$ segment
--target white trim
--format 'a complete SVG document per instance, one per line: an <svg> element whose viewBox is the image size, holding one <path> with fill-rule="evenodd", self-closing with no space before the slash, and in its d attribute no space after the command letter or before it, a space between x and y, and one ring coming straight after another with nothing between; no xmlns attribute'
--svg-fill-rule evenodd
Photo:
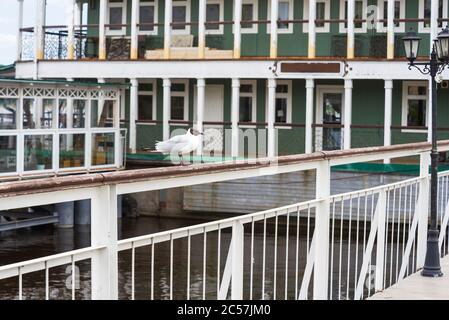
<svg viewBox="0 0 449 320"><path fill-rule="evenodd" d="M253 15L252 19L253 21L258 20L258 0L242 0L242 9L244 4L253 4ZM251 28L246 28L243 26L241 26L241 34L254 34L258 33L258 24L253 23ZM234 19L234 14L235 12L234 10L233 17ZM243 8L242 10L242 16L243 14ZM234 32L234 26L233 28L233 34ZM243 21L243 16L241 20Z"/></svg>
<svg viewBox="0 0 449 320"><path fill-rule="evenodd" d="M127 0L124 0L120 3L112 3L108 0L107 2L106 21L106 25L110 24L110 9L113 8L122 8L122 20L121 24L126 24L127 22ZM126 27L123 27L119 30L112 30L111 31L109 27L106 27L106 35L110 36L115 35L126 35Z"/></svg>
<svg viewBox="0 0 449 320"><path fill-rule="evenodd" d="M316 0L316 3L325 3L325 19L330 19L330 0ZM303 17L304 20L308 20L309 16L309 0L304 0ZM316 27L315 30L318 33L329 33L330 31L330 23L324 23L324 27ZM308 23L304 23L303 26L303 33L308 33Z"/></svg>
<svg viewBox="0 0 449 320"><path fill-rule="evenodd" d="M138 90L137 117L137 123L139 123L139 120L141 120L145 121L145 119L140 119L139 118L139 96L152 96L152 118L151 120L153 121L157 119L157 91L156 80L152 79L154 80L139 80L139 85L143 84L150 84L152 85L152 89L151 91L143 90L142 91Z"/></svg>
<svg viewBox="0 0 449 320"><path fill-rule="evenodd" d="M291 20L293 20L294 16L294 1L292 0L279 0L279 2L278 6L279 6L281 2L287 2L289 6L288 18L286 19ZM277 29L277 33L280 34L286 34L293 33L293 23L289 23L287 28L283 29L278 27ZM271 1L268 1L267 17L271 17ZM267 24L267 34L271 34L271 29L270 29ZM278 9L278 14L279 14L279 10ZM278 20L279 18L279 16L278 15Z"/></svg>
<svg viewBox="0 0 449 320"><path fill-rule="evenodd" d="M212 4L218 4L219 6L219 21L224 21L224 4L223 0L207 0L206 5L206 23L207 21L207 5ZM219 26L218 29L207 29L207 24L205 27L205 33L206 35L213 34L223 34L224 32L224 25L222 24L217 25Z"/></svg>
<svg viewBox="0 0 449 320"><path fill-rule="evenodd" d="M346 19L345 12L345 3L349 0L340 0L339 13L339 18L342 19ZM362 19L366 19L367 17L367 0L355 0L355 4L358 2L362 2ZM356 23L354 23L354 33L366 33L367 31L367 23L363 21L361 29L359 28L355 27ZM342 33L347 33L347 28L345 27L345 23L339 23L339 32ZM354 10L355 12L355 7Z"/></svg>
<svg viewBox="0 0 449 320"><path fill-rule="evenodd" d="M383 17L384 9L384 1L387 1L385 0L378 0L378 20L385 19L389 18L387 16ZM395 2L400 2L400 7L399 18L401 19L405 19L406 13L406 1L404 0L395 0ZM399 33L404 33L405 31L405 22L401 22L400 21L399 26L394 26L394 32ZM378 22L377 27L377 32L386 33L388 28L384 24L383 22ZM396 18L396 14L395 16L395 20Z"/></svg>
<svg viewBox="0 0 449 320"><path fill-rule="evenodd" d="M280 79L276 80L276 90L277 92L277 87L280 85L287 85L288 89L287 93L281 93L275 92L275 98L278 99L285 98L287 101L286 120L286 124L290 124L292 120L292 80L278 80ZM268 117L268 91L267 89L266 100L266 105L265 112L266 120ZM275 126L276 129L291 129L291 127L289 126ZM276 119L276 115L275 114L274 119L275 120ZM266 87L268 88L268 84ZM276 106L275 104L275 108L276 110Z"/></svg>
<svg viewBox="0 0 449 320"><path fill-rule="evenodd" d="M158 24L158 0L154 0L151 2L142 2L142 0L140 0L139 9L139 13L137 19L138 23L140 23L140 9L143 7L154 7L154 23ZM158 35L158 27L159 26L155 25L153 27L153 31L148 31L150 30L145 31L141 31L139 26L139 29L138 34L141 35Z"/></svg>
<svg viewBox="0 0 449 320"><path fill-rule="evenodd" d="M184 119L173 119L172 117L172 113L170 112L170 120L177 121L175 120L188 121L189 119L189 80L185 79L186 80L171 80L171 86L170 97L184 97ZM177 84L183 84L185 85L184 92L174 91L173 90L173 86ZM181 126L185 124L183 124L174 124L177 126ZM170 111L172 106L170 101Z"/></svg>
<svg viewBox="0 0 449 320"><path fill-rule="evenodd" d="M428 123L429 109L429 98L428 93L429 81L403 81L402 86L402 99L401 126L405 127L408 126L408 105L407 101L410 99L421 100L425 100L426 102L425 118L424 121L426 127ZM408 95L408 86L426 86L426 96L420 95ZM427 133L428 130L410 129L402 129L401 132L408 133Z"/></svg>
<svg viewBox="0 0 449 320"><path fill-rule="evenodd" d="M252 106L251 121L248 122L256 122L257 118L257 80L240 80L239 95L239 101L241 97L248 97L252 98ZM252 91L251 93L243 92L240 91L243 85L251 85L252 87ZM238 127L244 128L255 127L252 125L241 125ZM242 106L239 102L239 113L238 122L240 122L240 110Z"/></svg>
<svg viewBox="0 0 449 320"><path fill-rule="evenodd" d="M438 8L439 6L439 1L442 1L442 17L438 17L440 18L444 18L442 19L448 18L448 1L446 0L439 0L438 3ZM430 33L430 24L428 28L424 26L424 22L419 22L418 25L418 32L421 33ZM424 17L424 8L425 0L419 0L419 16L418 14L419 19L423 19ZM447 23L442 23L443 26ZM438 11L437 16L439 16L439 12Z"/></svg>
<svg viewBox="0 0 449 320"><path fill-rule="evenodd" d="M179 7L184 6L186 7L186 23L190 23L191 21L191 2L190 0L178 1L173 0L172 5L172 11L173 11L175 7ZM191 27L190 25L186 25L185 24L184 29L174 29L174 26L171 26L171 34L174 35L189 35L191 32ZM172 13L172 22L174 22L174 16Z"/></svg>

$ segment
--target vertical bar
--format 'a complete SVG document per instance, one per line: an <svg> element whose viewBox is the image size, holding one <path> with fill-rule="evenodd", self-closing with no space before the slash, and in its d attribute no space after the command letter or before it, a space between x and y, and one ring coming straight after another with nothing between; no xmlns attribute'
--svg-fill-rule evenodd
<svg viewBox="0 0 449 320"><path fill-rule="evenodd" d="M190 300L190 273L191 255L191 238L190 231L188 231L188 240L187 259L187 300ZM218 276L217 281L219 285L219 281L220 277Z"/></svg>
<svg viewBox="0 0 449 320"><path fill-rule="evenodd" d="M384 88L385 92L384 113L384 146L390 146L391 144L391 134L392 112L392 101L393 81L391 80L385 80ZM390 163L390 159L385 157L384 162L385 164Z"/></svg>
<svg viewBox="0 0 449 320"><path fill-rule="evenodd" d="M75 18L76 0L72 0L70 6L70 8L68 20L68 25L67 46L67 59L69 60L73 60L75 56L75 26L74 28L75 22ZM58 54L58 58L61 59L60 54ZM61 40L61 38L59 35L59 40Z"/></svg>
<svg viewBox="0 0 449 320"><path fill-rule="evenodd" d="M357 285L358 275L358 261L359 241L359 234L360 210L360 194L358 194L357 197L357 216L356 221L357 225L356 232L356 239L355 258L355 267L354 286L354 299L355 297L355 293Z"/></svg>
<svg viewBox="0 0 449 320"><path fill-rule="evenodd" d="M390 208L390 188L387 188L386 193L387 197L386 202L386 215L385 224L386 222L385 231L385 238L384 243L385 241L384 256L384 265L383 288L387 287L386 286L387 263L388 251L388 238L389 230Z"/></svg>
<svg viewBox="0 0 449 320"><path fill-rule="evenodd" d="M250 298L248 299L252 300L253 296L253 278L254 260L254 217L252 218L251 227L251 248L250 267Z"/></svg>
<svg viewBox="0 0 449 320"><path fill-rule="evenodd" d="M314 94L314 88L315 86L314 79L306 79L306 113L305 118L306 116L305 123L305 153L313 153L313 131L312 124L313 126Z"/></svg>
<svg viewBox="0 0 449 320"><path fill-rule="evenodd" d="M270 58L273 59L277 58L278 34L278 28L277 24L278 18L278 0L268 0L271 1L271 7L270 28ZM292 10L292 8L289 9Z"/></svg>
<svg viewBox="0 0 449 320"><path fill-rule="evenodd" d="M151 247L151 295L150 299L153 300L154 300L154 250L155 252L154 245L154 240L152 240Z"/></svg>
<svg viewBox="0 0 449 320"><path fill-rule="evenodd" d="M267 142L268 148L268 157L275 157L275 130L274 126L275 118L276 91L276 79L272 78L268 80L268 109L267 118L268 144Z"/></svg>
<svg viewBox="0 0 449 320"><path fill-rule="evenodd" d="M347 3L348 8L347 11L347 59L354 59L354 45L355 33L354 29L355 7L355 0L348 0Z"/></svg>
<svg viewBox="0 0 449 320"><path fill-rule="evenodd" d="M234 32L234 40L233 55L234 59L240 59L241 55L241 27L242 5L242 0L234 0L234 26L233 24Z"/></svg>
<svg viewBox="0 0 449 320"><path fill-rule="evenodd" d="M346 79L344 83L345 94L344 99L344 117L343 121L344 127L344 137L343 139L344 149L347 150L351 148L351 135L352 113L352 97L353 81L350 79Z"/></svg>
<svg viewBox="0 0 449 320"><path fill-rule="evenodd" d="M394 59L394 41L395 43L394 34L394 27L395 5L396 0L388 0L387 6L387 59Z"/></svg>
<svg viewBox="0 0 449 320"><path fill-rule="evenodd" d="M353 199L352 201L352 196L351 194L349 201L350 201L349 214L349 223L348 242L348 251L347 256L348 254L347 267L347 280L346 296L346 300L349 300L349 291L350 275L350 271L351 251L351 237L352 217L352 205Z"/></svg>
<svg viewBox="0 0 449 320"><path fill-rule="evenodd" d="M72 254L71 259L71 281L72 289L71 287L72 300L75 300L75 296L76 282L76 280L75 263L74 258Z"/></svg>
<svg viewBox="0 0 449 320"><path fill-rule="evenodd" d="M44 59L45 55L44 56L45 38L45 29L44 29L46 17L46 0L37 0L36 13L36 23L34 28L35 38L35 61Z"/></svg>
<svg viewBox="0 0 449 320"><path fill-rule="evenodd" d="M289 259L288 261L289 251L289 212L287 212L287 218L286 235L286 239L285 258L285 300L287 300L288 296L288 267Z"/></svg>
<svg viewBox="0 0 449 320"><path fill-rule="evenodd" d="M244 232L244 228L242 223L238 221L234 221L232 228L232 263L231 296L231 300L243 300L243 260Z"/></svg>
<svg viewBox="0 0 449 320"><path fill-rule="evenodd" d="M19 285L19 300L23 300L23 287L22 289L23 285L22 272L22 267L19 266L18 269Z"/></svg>
<svg viewBox="0 0 449 320"><path fill-rule="evenodd" d="M130 60L134 60L138 59L138 26L137 26L139 19L139 0L132 0L131 7L131 43Z"/></svg>
<svg viewBox="0 0 449 320"><path fill-rule="evenodd" d="M333 277L334 257L335 231L335 208L336 198L332 198L332 224L331 233L332 231L330 242L331 240L330 263L330 298L332 301L333 295Z"/></svg>
<svg viewBox="0 0 449 320"><path fill-rule="evenodd" d="M206 86L205 79L197 79L197 125L196 123L197 128L196 128L199 132L203 132L203 125L205 109L205 93L206 95L205 88ZM203 148L202 135L199 135L200 142L197 149L197 156L201 156L203 152L202 150Z"/></svg>
<svg viewBox="0 0 449 320"><path fill-rule="evenodd" d="M49 300L49 271L47 263L47 261L45 261L45 300Z"/></svg>
<svg viewBox="0 0 449 320"><path fill-rule="evenodd" d="M386 195L386 189L382 189L378 196L378 200L377 204L378 210L377 209L378 219L377 237L376 254L376 259L375 282L375 292L383 290L384 268L385 244L385 227L387 206Z"/></svg>
<svg viewBox="0 0 449 320"><path fill-rule="evenodd" d="M163 80L163 118L162 122L163 130L163 140L168 140L170 137L170 128L169 121L171 117L171 80L167 78Z"/></svg>
<svg viewBox="0 0 449 320"><path fill-rule="evenodd" d="M395 213L396 193L396 185L393 190L393 203L392 207L393 207L392 211L391 228L391 237L390 249L391 247L390 254L390 273L389 286L393 285L392 284L393 264L394 241L394 231L395 227L394 223L395 217L394 213Z"/></svg>
<svg viewBox="0 0 449 320"><path fill-rule="evenodd" d="M276 211L275 216L275 230L274 249L274 258L273 277L273 300L276 300L276 295L277 289L276 291L277 279L277 250L278 230L278 214Z"/></svg>
<svg viewBox="0 0 449 320"><path fill-rule="evenodd" d="M130 89L130 97L129 132L129 147L132 153L136 153L137 135L137 129L136 125L138 109L138 86L139 84L137 79L130 79L131 86Z"/></svg>
<svg viewBox="0 0 449 320"><path fill-rule="evenodd" d="M106 58L106 32L105 27L107 11L107 0L100 0L99 7L99 56L99 60L105 60Z"/></svg>
<svg viewBox="0 0 449 320"><path fill-rule="evenodd" d="M341 300L342 274L342 257L343 251L342 253L343 237L343 224L344 216L343 218L344 206L344 199L343 197L341 201L340 224L340 231L339 235L340 239L339 244L339 264L338 268L339 272L338 279L338 300Z"/></svg>
<svg viewBox="0 0 449 320"><path fill-rule="evenodd" d="M173 236L174 235L170 234L170 300L173 300Z"/></svg>
<svg viewBox="0 0 449 320"><path fill-rule="evenodd" d="M171 37L172 9L172 0L165 0L165 9L164 30L164 59L169 59L170 57L171 43Z"/></svg>
<svg viewBox="0 0 449 320"><path fill-rule="evenodd" d="M220 286L221 278L220 280L221 262L221 226L219 223L218 228L218 240L217 259L217 300L219 297ZM190 249L190 241L189 243L189 251Z"/></svg>
<svg viewBox="0 0 449 320"><path fill-rule="evenodd" d="M207 262L206 258L207 248L207 234L205 229L204 227L203 234L203 290L202 297L203 295L203 300L206 300L206 268Z"/></svg>
<svg viewBox="0 0 449 320"><path fill-rule="evenodd" d="M265 300L265 277L266 257L266 215L264 215L263 235L263 245L262 264L262 295L261 300Z"/></svg>
<svg viewBox="0 0 449 320"><path fill-rule="evenodd" d="M300 215L299 206L297 209L297 218L296 225L297 223L296 230L296 243L295 262L295 301L298 297L298 277L299 257L299 237L300 219Z"/></svg>
<svg viewBox="0 0 449 320"><path fill-rule="evenodd" d="M206 18L206 0L198 0L199 5L198 22L198 57L199 59L203 59L205 58L206 36L206 30L205 26Z"/></svg>
<svg viewBox="0 0 449 320"><path fill-rule="evenodd" d="M131 245L131 252L132 250L131 259L131 299L134 300L135 300L135 251L134 242L132 242Z"/></svg>
<svg viewBox="0 0 449 320"><path fill-rule="evenodd" d="M316 17L316 0L309 0L308 16L308 58L311 59L315 58L316 52L316 27L315 23Z"/></svg>
<svg viewBox="0 0 449 320"><path fill-rule="evenodd" d="M21 30L23 27L23 8L24 0L17 0L18 7L17 20L17 31L16 38L17 36L16 53L16 61L20 61L22 58L22 44L23 38L22 40L23 35Z"/></svg>
<svg viewBox="0 0 449 320"><path fill-rule="evenodd" d="M239 129L238 125L239 117L240 92L240 79L236 78L232 80L232 94L231 117L232 128L231 129L232 133L231 148L232 148L231 153L231 157L238 157L239 153Z"/></svg>

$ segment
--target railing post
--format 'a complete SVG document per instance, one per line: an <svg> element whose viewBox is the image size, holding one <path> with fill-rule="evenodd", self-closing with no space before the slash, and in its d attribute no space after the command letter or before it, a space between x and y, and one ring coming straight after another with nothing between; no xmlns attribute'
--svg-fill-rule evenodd
<svg viewBox="0 0 449 320"><path fill-rule="evenodd" d="M420 181L418 201L418 206L419 210L417 211L419 215L418 223L417 260L417 269L423 268L425 259L427 247L427 231L428 227L429 205L429 176L430 154L429 152L425 152L420 155Z"/></svg>
<svg viewBox="0 0 449 320"><path fill-rule="evenodd" d="M93 300L114 300L118 299L118 282L117 237L117 193L115 185L105 185L97 188L92 196L91 203L91 246L107 246L93 255L91 265L91 287Z"/></svg>
<svg viewBox="0 0 449 320"><path fill-rule="evenodd" d="M231 243L232 247L232 256L231 261L232 265L231 270L231 300L243 300L243 257L244 235L244 228L242 223L238 221L234 221L232 228L232 239Z"/></svg>
<svg viewBox="0 0 449 320"><path fill-rule="evenodd" d="M329 208L330 188L330 164L328 160L319 161L319 164L316 170L316 199L322 200L317 204L315 216L315 237L316 241L314 251L315 249L314 281L313 282L313 300L324 300L328 299L328 289L329 259L329 226L330 212Z"/></svg>
<svg viewBox="0 0 449 320"><path fill-rule="evenodd" d="M385 245L385 233L386 213L387 207L386 194L386 190L382 190L379 194L377 205L378 221L377 234L376 257L375 283L375 292L383 290L384 267Z"/></svg>

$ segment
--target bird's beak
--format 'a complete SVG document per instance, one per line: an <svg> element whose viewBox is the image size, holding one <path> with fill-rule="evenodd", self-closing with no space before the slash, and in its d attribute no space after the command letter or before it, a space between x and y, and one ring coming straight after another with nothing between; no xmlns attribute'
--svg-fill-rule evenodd
<svg viewBox="0 0 449 320"><path fill-rule="evenodd" d="M204 135L204 133L202 132L200 132L200 135Z"/></svg>

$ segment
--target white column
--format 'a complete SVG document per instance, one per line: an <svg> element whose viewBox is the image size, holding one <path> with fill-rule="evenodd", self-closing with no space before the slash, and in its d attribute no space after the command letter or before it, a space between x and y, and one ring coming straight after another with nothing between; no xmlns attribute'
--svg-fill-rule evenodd
<svg viewBox="0 0 449 320"><path fill-rule="evenodd" d="M100 0L99 9L99 59L101 60L105 60L106 58L106 34L105 25L106 19L107 5L107 0Z"/></svg>
<svg viewBox="0 0 449 320"><path fill-rule="evenodd" d="M391 136L392 114L392 99L393 81L391 80L385 80L385 99L384 122L384 146L390 146L391 144ZM385 164L390 163L390 159L385 157L384 162Z"/></svg>
<svg viewBox="0 0 449 320"><path fill-rule="evenodd" d="M275 112L276 90L276 79L268 79L268 106L267 119L268 143L267 141L268 148L267 157L275 157L275 130L274 126L275 116Z"/></svg>
<svg viewBox="0 0 449 320"><path fill-rule="evenodd" d="M75 39L74 35L75 29L74 31L75 19L75 13L77 4L77 0L72 0L71 9L69 13L68 21L69 21L68 29L67 46L67 59L69 60L73 60L75 55Z"/></svg>
<svg viewBox="0 0 449 320"><path fill-rule="evenodd" d="M130 59L134 60L138 59L138 29L137 25L139 21L139 10L140 0L132 0L131 15L131 46Z"/></svg>
<svg viewBox="0 0 449 320"><path fill-rule="evenodd" d="M314 107L314 79L306 79L306 103L305 126L305 153L313 153L313 130L312 126L313 122Z"/></svg>
<svg viewBox="0 0 449 320"><path fill-rule="evenodd" d="M231 252L232 256L231 275L232 273L231 282L231 300L242 300L243 298L244 267L244 227L242 223L238 221L233 223L232 228Z"/></svg>
<svg viewBox="0 0 449 320"><path fill-rule="evenodd" d="M388 5L387 12L387 59L394 59L394 26L395 4L395 0L388 0L387 7Z"/></svg>
<svg viewBox="0 0 449 320"><path fill-rule="evenodd" d="M36 17L36 21L34 33L35 33L35 56L36 60L44 59L45 32L44 27L45 23L46 9L46 0L37 0Z"/></svg>
<svg viewBox="0 0 449 320"><path fill-rule="evenodd" d="M82 8L83 4L79 1L77 0L75 5L74 22L75 25L74 30L76 35L76 30L78 29L80 33L81 33L83 29L82 27L83 21L83 17ZM81 40L79 39L77 40L75 36L75 59L77 54L81 55L82 46L81 45ZM79 51L77 52L76 48L76 44L77 42L79 47L78 49Z"/></svg>
<svg viewBox="0 0 449 320"><path fill-rule="evenodd" d="M199 6L198 27L198 55L199 59L204 59L205 57L205 36L206 30L205 26L206 18L206 0L199 0Z"/></svg>
<svg viewBox="0 0 449 320"><path fill-rule="evenodd" d="M316 14L316 0L310 0L309 3L309 12L308 33L308 58L315 58L316 54L316 28L315 24Z"/></svg>
<svg viewBox="0 0 449 320"><path fill-rule="evenodd" d="M130 93L130 113L129 122L130 120L129 129L129 149L130 147L132 153L136 153L136 127L138 103L138 80L136 79L131 79L130 82L131 82Z"/></svg>
<svg viewBox="0 0 449 320"><path fill-rule="evenodd" d="M164 58L169 60L170 56L171 38L171 32L172 12L172 0L165 0L165 10L164 31Z"/></svg>
<svg viewBox="0 0 449 320"><path fill-rule="evenodd" d="M196 129L201 132L203 132L204 111L205 105L205 79L197 79L197 127ZM201 135L200 138L200 144L197 150L197 155L201 156L202 154L202 148L203 140Z"/></svg>
<svg viewBox="0 0 449 320"><path fill-rule="evenodd" d="M242 0L234 0L234 24L233 28L234 32L234 42L233 55L234 59L239 59L241 56L241 27L242 5Z"/></svg>
<svg viewBox="0 0 449 320"><path fill-rule="evenodd" d="M91 260L91 266L92 300L118 300L118 268L117 235L118 231L117 224L117 192L115 184L109 186L103 186L96 188L91 200L91 246L104 246L106 247L94 253Z"/></svg>
<svg viewBox="0 0 449 320"><path fill-rule="evenodd" d="M16 61L20 61L21 60L22 50L22 33L21 29L23 28L23 0L17 0L18 9L17 18L17 33L16 38L17 36L16 51Z"/></svg>
<svg viewBox="0 0 449 320"><path fill-rule="evenodd" d="M171 80L169 79L163 79L163 140L168 140L170 137L170 128L169 121L171 117Z"/></svg>
<svg viewBox="0 0 449 320"><path fill-rule="evenodd" d="M419 215L418 225L417 246L417 257L416 268L419 269L423 267L424 265L427 247L428 220L429 218L429 185L430 179L429 175L430 157L430 152L425 152L420 155L420 181L418 201L418 208L417 212Z"/></svg>
<svg viewBox="0 0 449 320"><path fill-rule="evenodd" d="M353 59L354 57L354 29L355 7L355 0L348 0L347 3L348 7L347 14L347 58L349 59Z"/></svg>
<svg viewBox="0 0 449 320"><path fill-rule="evenodd" d="M344 89L345 87L344 108L344 118L343 122L344 126L344 149L346 150L351 148L351 135L352 113L352 95L353 81L350 79L346 79L345 82Z"/></svg>
<svg viewBox="0 0 449 320"><path fill-rule="evenodd" d="M270 28L270 58L277 58L277 50L278 30L277 22L278 18L278 0L271 0L271 7Z"/></svg>
<svg viewBox="0 0 449 320"><path fill-rule="evenodd" d="M239 113L240 91L240 79L232 79L232 91L231 114L231 124L232 131L231 146L231 157L238 157L239 153L239 129L238 125L239 117Z"/></svg>

